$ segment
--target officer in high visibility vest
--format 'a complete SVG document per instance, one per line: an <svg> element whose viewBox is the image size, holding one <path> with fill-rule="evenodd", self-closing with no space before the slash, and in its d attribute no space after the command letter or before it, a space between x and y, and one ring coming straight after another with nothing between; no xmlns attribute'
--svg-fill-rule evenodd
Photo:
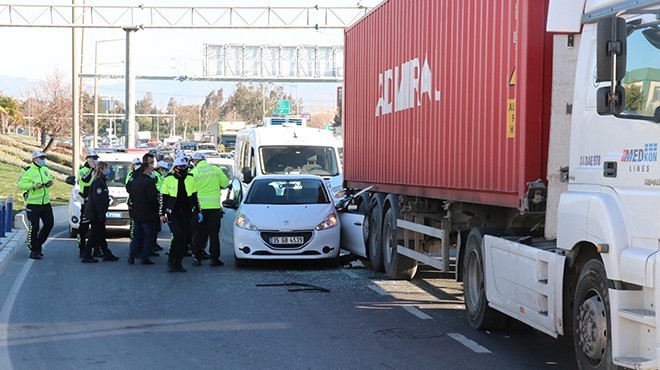
<svg viewBox="0 0 660 370"><path fill-rule="evenodd" d="M24 197L26 205L26 211L29 222L28 240L27 241L31 259L39 260L43 257L42 248L50 233L54 224L53 211L50 203L49 188L53 185L54 181L49 169L46 165L46 155L41 151L37 150L32 153L32 163L26 168L19 178L17 186L20 190L24 191ZM40 219L43 223L43 228L40 229Z"/></svg>
<svg viewBox="0 0 660 370"><path fill-rule="evenodd" d="M197 188L198 197L203 216L203 221L194 227L193 248L194 259L193 266L200 266L204 253L204 247L210 238L209 249L210 259L209 266L222 266L223 262L220 259L220 247L219 234L220 230L222 213L221 196L221 189L227 187L229 182L223 171L219 167L207 163L204 153L196 152L193 156L192 160L195 166L191 172L194 176L195 183Z"/></svg>
<svg viewBox="0 0 660 370"><path fill-rule="evenodd" d="M195 182L192 175L187 170L188 164L183 158L177 158L174 162L173 171L165 177L161 190L162 198L161 221L167 222L170 229L173 235L169 252L168 267L168 272L186 272L182 265L182 260L184 256L190 231L191 221L201 222L203 217L200 211L196 189Z"/></svg>
<svg viewBox="0 0 660 370"><path fill-rule="evenodd" d="M155 172L154 172L156 176L156 186L159 192L161 190L164 177L165 176L166 176L169 170L169 168L168 164L164 161L158 161L157 164Z"/></svg>
<svg viewBox="0 0 660 370"><path fill-rule="evenodd" d="M98 154L93 150L88 150L85 162L78 172L78 179L79 191L82 198L80 213L80 222L78 230L78 235L77 242L79 250L79 258L82 258L85 247L87 235L90 223L89 220L84 217L86 206L89 200L89 191L93 177L93 171L99 158ZM101 251L98 250L94 252L98 257Z"/></svg>

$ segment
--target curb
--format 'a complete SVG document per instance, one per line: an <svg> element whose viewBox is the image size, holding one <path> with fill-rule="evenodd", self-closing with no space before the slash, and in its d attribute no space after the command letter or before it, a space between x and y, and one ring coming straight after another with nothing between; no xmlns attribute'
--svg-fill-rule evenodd
<svg viewBox="0 0 660 370"><path fill-rule="evenodd" d="M23 211L15 216L14 223L17 226L4 238L2 238L0 246L0 273L2 273L13 256L23 247L24 247L27 240L27 225L25 221L25 215Z"/></svg>

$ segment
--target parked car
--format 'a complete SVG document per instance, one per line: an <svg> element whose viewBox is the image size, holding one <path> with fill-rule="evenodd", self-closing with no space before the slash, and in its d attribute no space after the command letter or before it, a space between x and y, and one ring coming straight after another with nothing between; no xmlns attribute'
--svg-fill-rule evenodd
<svg viewBox="0 0 660 370"><path fill-rule="evenodd" d="M339 220L332 197L322 177L313 175L264 175L255 177L243 195L241 182L236 178L232 180L227 200L223 201L223 207L236 212L226 212L222 223L232 222L233 226L233 240L235 263L237 267L246 266L249 259L324 259L331 265L337 265L339 258L340 229Z"/></svg>

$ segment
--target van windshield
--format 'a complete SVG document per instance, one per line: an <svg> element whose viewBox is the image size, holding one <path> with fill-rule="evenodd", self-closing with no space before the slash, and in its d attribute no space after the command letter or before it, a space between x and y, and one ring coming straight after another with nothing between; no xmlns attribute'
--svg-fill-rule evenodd
<svg viewBox="0 0 660 370"><path fill-rule="evenodd" d="M110 173L107 177L107 181L106 182L108 187L124 187L125 185L126 178L130 170L131 162L109 162Z"/></svg>
<svg viewBox="0 0 660 370"><path fill-rule="evenodd" d="M262 172L265 174L286 174L290 173L303 174L312 174L322 176L335 176L339 175L339 167L336 158L335 148L331 147L311 146L265 146L260 148L261 156L263 158L262 165Z"/></svg>

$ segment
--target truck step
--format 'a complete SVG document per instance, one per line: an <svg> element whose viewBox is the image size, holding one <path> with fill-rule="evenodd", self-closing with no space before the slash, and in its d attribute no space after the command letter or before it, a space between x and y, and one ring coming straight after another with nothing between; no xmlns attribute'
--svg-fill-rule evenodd
<svg viewBox="0 0 660 370"><path fill-rule="evenodd" d="M641 357L631 356L621 356L613 359L614 364L620 366L633 369L653 369L657 368L657 364L656 360Z"/></svg>
<svg viewBox="0 0 660 370"><path fill-rule="evenodd" d="M619 309L618 312L619 317L633 321L650 327L655 327L655 311L644 309Z"/></svg>

